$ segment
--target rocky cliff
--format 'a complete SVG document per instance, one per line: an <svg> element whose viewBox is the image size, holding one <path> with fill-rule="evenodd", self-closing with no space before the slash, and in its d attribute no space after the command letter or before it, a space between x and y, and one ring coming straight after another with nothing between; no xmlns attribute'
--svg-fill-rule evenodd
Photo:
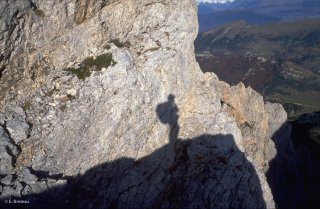
<svg viewBox="0 0 320 209"><path fill-rule="evenodd" d="M1 111L0 115L1 207L8 208L23 205L5 203L9 200L29 201L22 206L38 208L156 208L275 208L274 202L265 174L269 167L269 161L276 156L275 146L271 138L286 120L286 114L281 105L265 103L259 94L241 84L232 87L221 81L212 73L203 74L195 60L193 41L198 33L196 1L192 0L65 0L58 1L30 0L0 1L0 26L1 52L0 61ZM285 140L287 136L285 131L281 136Z"/></svg>

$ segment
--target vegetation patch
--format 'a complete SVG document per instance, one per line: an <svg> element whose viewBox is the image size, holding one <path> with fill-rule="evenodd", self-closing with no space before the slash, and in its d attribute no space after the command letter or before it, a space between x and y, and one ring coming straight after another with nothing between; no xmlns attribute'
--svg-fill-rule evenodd
<svg viewBox="0 0 320 209"><path fill-rule="evenodd" d="M83 80L85 80L85 78L90 76L91 74L90 70L87 68L77 68L79 69L73 68L68 68L64 70L78 77L78 79Z"/></svg>
<svg viewBox="0 0 320 209"><path fill-rule="evenodd" d="M47 91L45 94L45 96L50 97L52 97L54 93L54 88L53 90Z"/></svg>
<svg viewBox="0 0 320 209"><path fill-rule="evenodd" d="M76 99L76 97L72 95L68 94L67 97L69 101L71 101L75 99Z"/></svg>
<svg viewBox="0 0 320 209"><path fill-rule="evenodd" d="M131 43L129 41L123 42L125 43L122 42L118 39L114 39L110 40L110 43L112 43L118 47L118 48L129 47L130 47Z"/></svg>
<svg viewBox="0 0 320 209"><path fill-rule="evenodd" d="M108 50L112 47L108 44L106 45L104 45L103 48L107 50Z"/></svg>
<svg viewBox="0 0 320 209"><path fill-rule="evenodd" d="M154 47L148 50L152 52L159 50L161 48L159 47Z"/></svg>
<svg viewBox="0 0 320 209"><path fill-rule="evenodd" d="M67 106L68 105L64 104L60 106L59 109L63 112L66 110Z"/></svg>
<svg viewBox="0 0 320 209"><path fill-rule="evenodd" d="M78 77L78 79L83 80L84 80L91 75L92 71L101 71L102 68L107 68L110 66L114 66L116 63L117 62L113 60L113 57L111 53L106 53L108 54L102 54L96 57L97 58L89 57L84 59L80 65L80 67L78 68L67 68L64 70Z"/></svg>
<svg viewBox="0 0 320 209"><path fill-rule="evenodd" d="M39 17L44 18L45 16L45 14L43 10L39 9L34 9L34 13Z"/></svg>
<svg viewBox="0 0 320 209"><path fill-rule="evenodd" d="M32 105L30 101L26 101L22 104L22 108L24 111L28 111L31 107Z"/></svg>
<svg viewBox="0 0 320 209"><path fill-rule="evenodd" d="M247 128L252 129L254 128L254 125L249 123L246 121L245 121L243 125L242 123L242 126Z"/></svg>

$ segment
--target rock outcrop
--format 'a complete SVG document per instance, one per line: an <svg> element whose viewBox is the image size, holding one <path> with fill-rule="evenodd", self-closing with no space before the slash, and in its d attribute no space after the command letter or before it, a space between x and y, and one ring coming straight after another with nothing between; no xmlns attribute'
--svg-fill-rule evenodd
<svg viewBox="0 0 320 209"><path fill-rule="evenodd" d="M286 122L286 114L281 105L265 103L259 94L241 84L232 87L221 81L213 74L203 74L195 60L193 41L197 34L197 21L196 2L192 0L88 0L72 1L17 0L0 2L1 26L0 84L1 88L0 138L1 174L0 194L3 207L8 208L18 206L3 202L12 198L29 201L34 208L74 208L275 208L274 201L265 176L269 161L277 155L271 136Z"/></svg>

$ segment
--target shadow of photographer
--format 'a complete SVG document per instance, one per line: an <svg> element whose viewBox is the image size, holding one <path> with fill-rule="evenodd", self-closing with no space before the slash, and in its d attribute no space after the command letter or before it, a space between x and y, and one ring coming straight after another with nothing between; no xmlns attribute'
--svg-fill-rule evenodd
<svg viewBox="0 0 320 209"><path fill-rule="evenodd" d="M238 208L253 209L266 208L259 179L254 168L241 151L237 148L232 135L203 135L190 139L178 139L179 128L178 121L178 115L179 109L175 103L173 95L169 95L167 101L158 105L156 109L157 116L163 124L169 124L169 143L149 155L137 160L129 158L121 158L111 162L107 162L90 169L83 175L69 178L65 185L52 188L37 194L31 194L21 197L30 201L29 205L14 205L6 204L1 206L7 208L45 208L49 209L66 208L101 208L105 209L112 208L130 209L157 208L181 208L185 209L208 208ZM2 205L5 198L1 198Z"/></svg>

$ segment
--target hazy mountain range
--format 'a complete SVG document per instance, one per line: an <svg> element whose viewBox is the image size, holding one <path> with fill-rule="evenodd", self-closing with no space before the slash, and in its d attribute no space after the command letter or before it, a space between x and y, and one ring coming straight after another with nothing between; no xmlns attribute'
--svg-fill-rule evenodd
<svg viewBox="0 0 320 209"><path fill-rule="evenodd" d="M310 18L320 17L320 0L251 0L236 0L232 2L220 3L200 3L198 9L199 18L200 26L200 32L211 28L220 25L238 20L244 20L250 23L257 24L263 24L272 22L287 21L291 21Z"/></svg>

